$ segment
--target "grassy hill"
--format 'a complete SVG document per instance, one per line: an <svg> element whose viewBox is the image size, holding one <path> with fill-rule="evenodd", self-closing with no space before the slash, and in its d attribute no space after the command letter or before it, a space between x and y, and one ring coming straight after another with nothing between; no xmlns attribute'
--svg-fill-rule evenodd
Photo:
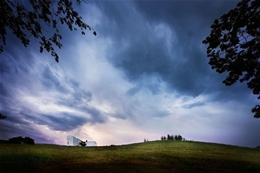
<svg viewBox="0 0 260 173"><path fill-rule="evenodd" d="M184 172L213 172L220 173L227 172L231 173L240 172L260 172L260 150L256 149L225 145L208 143L194 142L162 141L154 141L145 143L133 144L120 146L98 147L73 147L53 145L29 145L7 144L0 144L0 172L61 172L72 172L105 173L118 173L147 172L151 173Z"/></svg>

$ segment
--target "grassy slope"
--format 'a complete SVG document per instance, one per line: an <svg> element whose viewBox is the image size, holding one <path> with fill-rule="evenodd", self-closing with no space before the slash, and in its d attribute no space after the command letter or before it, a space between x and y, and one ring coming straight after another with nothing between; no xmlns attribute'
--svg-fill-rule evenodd
<svg viewBox="0 0 260 173"><path fill-rule="evenodd" d="M118 172L147 172L151 173L170 172L241 172L260 172L260 150L248 148L216 144L193 142L159 141L155 142L151 142L121 146L99 147L73 147L49 145L24 145L0 144L0 172L89 172Z"/></svg>

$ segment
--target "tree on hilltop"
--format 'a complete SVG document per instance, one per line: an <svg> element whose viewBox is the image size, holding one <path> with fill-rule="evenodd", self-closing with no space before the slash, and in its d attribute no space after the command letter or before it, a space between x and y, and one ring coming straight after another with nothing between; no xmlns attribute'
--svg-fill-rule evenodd
<svg viewBox="0 0 260 173"><path fill-rule="evenodd" d="M166 136L161 136L161 140L164 141L162 140L166 140Z"/></svg>

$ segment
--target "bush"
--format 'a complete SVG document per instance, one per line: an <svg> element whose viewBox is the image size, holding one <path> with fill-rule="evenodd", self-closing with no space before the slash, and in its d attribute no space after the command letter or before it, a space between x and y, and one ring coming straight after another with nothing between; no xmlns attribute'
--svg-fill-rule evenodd
<svg viewBox="0 0 260 173"><path fill-rule="evenodd" d="M20 144L23 142L23 138L20 136L18 137L14 137L9 139L9 140L11 143Z"/></svg>
<svg viewBox="0 0 260 173"><path fill-rule="evenodd" d="M25 137L23 140L24 143L27 144L33 144L31 145L35 144L34 140L33 139L29 137Z"/></svg>
<svg viewBox="0 0 260 173"><path fill-rule="evenodd" d="M82 146L86 146L86 142L81 141L79 144Z"/></svg>
<svg viewBox="0 0 260 173"><path fill-rule="evenodd" d="M34 140L32 138L28 137L23 138L23 137L20 136L18 137L11 138L9 139L10 143L19 144L35 144Z"/></svg>

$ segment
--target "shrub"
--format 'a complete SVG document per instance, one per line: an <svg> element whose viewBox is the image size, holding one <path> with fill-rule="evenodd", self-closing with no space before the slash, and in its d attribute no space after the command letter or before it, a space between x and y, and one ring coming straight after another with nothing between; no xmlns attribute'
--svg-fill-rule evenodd
<svg viewBox="0 0 260 173"><path fill-rule="evenodd" d="M82 146L86 146L86 142L81 141L79 144Z"/></svg>
<svg viewBox="0 0 260 173"><path fill-rule="evenodd" d="M23 137L20 136L18 137L11 138L9 139L10 143L21 144L35 144L34 140L32 138L28 137L23 138Z"/></svg>

